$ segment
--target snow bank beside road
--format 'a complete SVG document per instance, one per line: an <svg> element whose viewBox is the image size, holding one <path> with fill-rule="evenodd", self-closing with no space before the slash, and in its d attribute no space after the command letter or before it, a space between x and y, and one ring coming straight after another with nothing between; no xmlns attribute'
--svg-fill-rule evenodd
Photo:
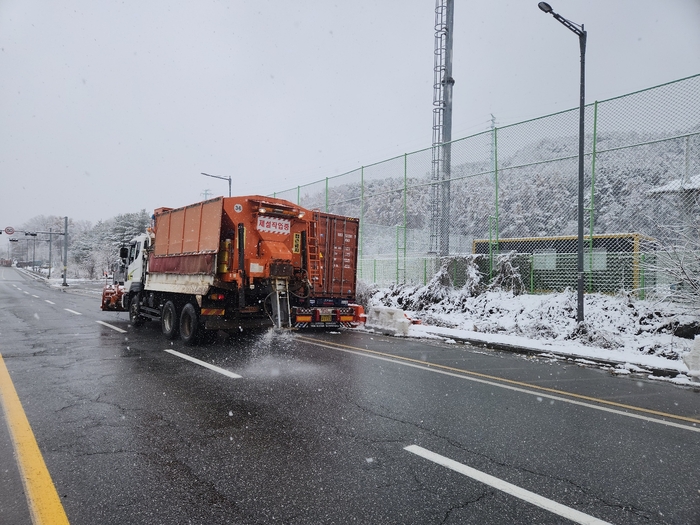
<svg viewBox="0 0 700 525"><path fill-rule="evenodd" d="M688 368L682 359L693 348L693 338L678 337L678 332L686 333L698 328L697 318L673 304L639 300L625 293L612 296L598 294L587 294L584 301L585 323L582 328L576 324L576 293L571 291L545 295L517 295L504 291L487 291L474 296L462 289L442 288L436 293L435 288L407 286L403 285L375 291L369 295L368 307L379 306L405 309L409 316L421 320L423 325L411 325L408 335L418 337L430 335L523 348L579 358L588 358L624 366L628 364L646 368L674 370L681 374L688 374Z"/></svg>

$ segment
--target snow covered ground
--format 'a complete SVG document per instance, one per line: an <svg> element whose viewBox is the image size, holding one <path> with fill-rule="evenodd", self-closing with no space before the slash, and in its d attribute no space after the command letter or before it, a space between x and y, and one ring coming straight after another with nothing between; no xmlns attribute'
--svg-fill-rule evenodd
<svg viewBox="0 0 700 525"><path fill-rule="evenodd" d="M607 366L615 374L648 373L654 370L674 371L676 377L652 377L680 384L691 384L688 367L681 359L693 349L694 339L679 337L678 333L698 325L698 316L671 303L640 300L623 293L614 296L586 293L584 301L585 327L581 331L576 324L577 298L575 291L542 295L518 295L505 291L488 291L474 295L467 290L431 285L422 287L400 286L365 291L367 306L385 306L403 309L410 318L420 320L421 324L412 324L406 335L410 337L439 337L446 341L463 340L503 347L525 348L548 356L574 359L584 363L588 360Z"/></svg>

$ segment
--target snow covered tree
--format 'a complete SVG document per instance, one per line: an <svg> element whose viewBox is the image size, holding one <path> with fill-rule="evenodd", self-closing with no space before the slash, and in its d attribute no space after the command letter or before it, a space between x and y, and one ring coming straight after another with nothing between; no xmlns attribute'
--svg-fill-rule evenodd
<svg viewBox="0 0 700 525"><path fill-rule="evenodd" d="M74 225L73 230L69 237L69 250L73 264L77 266L80 275L91 279L102 276L106 272L110 272L112 266L118 256L119 248L135 236L146 231L147 227L150 223L150 218L144 209L137 213L126 213L104 221L100 221L92 227L89 223L78 223Z"/></svg>

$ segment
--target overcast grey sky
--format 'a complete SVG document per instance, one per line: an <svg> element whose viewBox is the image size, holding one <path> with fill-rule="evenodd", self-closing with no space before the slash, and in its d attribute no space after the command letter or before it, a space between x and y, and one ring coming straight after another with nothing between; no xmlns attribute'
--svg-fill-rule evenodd
<svg viewBox="0 0 700 525"><path fill-rule="evenodd" d="M176 207L201 200L205 188L220 196L228 191L226 182L200 176L200 172L233 177L233 194L268 194L431 146L434 23L434 0L274 1L270 0L190 1L0 0L0 228L18 226L35 215L57 215L95 222L118 214L165 206ZM537 8L537 0L455 1L453 139L487 130L492 112L500 126L578 106L579 48L576 36ZM700 0L551 0L554 10L587 29L587 101L601 100L700 73Z"/></svg>

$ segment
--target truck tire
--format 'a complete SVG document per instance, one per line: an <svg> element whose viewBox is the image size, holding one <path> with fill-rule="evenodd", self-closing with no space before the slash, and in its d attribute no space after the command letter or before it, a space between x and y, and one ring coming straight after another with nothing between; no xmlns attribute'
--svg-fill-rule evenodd
<svg viewBox="0 0 700 525"><path fill-rule="evenodd" d="M188 302L183 308L180 317L180 321L179 328L181 340L187 345L192 345L196 344L200 330L199 323L199 318L197 310L193 304Z"/></svg>
<svg viewBox="0 0 700 525"><path fill-rule="evenodd" d="M140 298L140 294L139 293L132 295L129 305L129 317L131 325L135 327L138 327L144 324L144 318L140 316L139 311Z"/></svg>
<svg viewBox="0 0 700 525"><path fill-rule="evenodd" d="M175 305L172 301L167 301L163 307L161 315L161 329L166 338L172 340L177 337L179 329L179 319L177 309Z"/></svg>

